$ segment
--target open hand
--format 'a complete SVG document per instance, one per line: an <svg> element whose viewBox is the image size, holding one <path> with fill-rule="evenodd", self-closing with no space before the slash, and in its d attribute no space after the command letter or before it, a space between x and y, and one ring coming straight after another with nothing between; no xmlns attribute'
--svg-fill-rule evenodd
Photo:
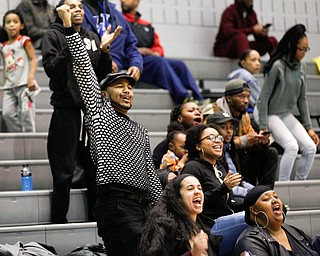
<svg viewBox="0 0 320 256"><path fill-rule="evenodd" d="M109 51L110 47L110 44L117 38L120 33L122 29L122 26L117 26L114 32L112 33L110 33L111 29L111 25L109 25L106 30L101 39L101 41L100 48L105 52Z"/></svg>

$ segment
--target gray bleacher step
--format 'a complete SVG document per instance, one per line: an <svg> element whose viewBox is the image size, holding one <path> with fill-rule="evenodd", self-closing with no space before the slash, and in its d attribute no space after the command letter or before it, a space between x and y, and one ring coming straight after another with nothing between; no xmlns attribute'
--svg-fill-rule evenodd
<svg viewBox="0 0 320 256"><path fill-rule="evenodd" d="M304 231L306 234L313 238L319 232L320 228L320 210L303 210L299 211L288 211L287 215L286 216L286 223L297 227ZM304 195L307 196L309 195Z"/></svg>
<svg viewBox="0 0 320 256"><path fill-rule="evenodd" d="M128 115L132 120L144 125L144 127L148 129L149 132L159 132L166 131L170 120L170 115L171 109L131 109ZM53 109L36 109L36 115L35 119L36 127L36 132L47 132L49 128L51 118ZM1 116L2 111L0 111Z"/></svg>
<svg viewBox="0 0 320 256"><path fill-rule="evenodd" d="M10 191L0 192L0 200L1 204L0 215L0 226L7 226L30 225L50 223L50 218L51 208L50 203L52 190L35 190L31 191ZM71 189L70 194L70 204L67 216L69 222L83 222L88 220L87 215L86 189Z"/></svg>
<svg viewBox="0 0 320 256"><path fill-rule="evenodd" d="M0 160L19 160L40 159L47 159L47 132L42 133L0 133Z"/></svg>
<svg viewBox="0 0 320 256"><path fill-rule="evenodd" d="M170 109L131 109L128 114L131 119L143 125L147 128L149 132L157 132L166 131L170 118ZM44 132L48 131L49 126L51 117L53 110L51 109L36 109L36 132Z"/></svg>
<svg viewBox="0 0 320 256"><path fill-rule="evenodd" d="M134 89L134 95L135 93L134 100L132 110L139 109L172 109L175 105L171 98L170 94L166 90L160 89ZM52 92L49 88L43 87L39 94L36 98L36 109L52 109L52 105L50 105L50 99ZM0 99L0 103L2 104L2 99ZM0 87L0 91L4 88Z"/></svg>
<svg viewBox="0 0 320 256"><path fill-rule="evenodd" d="M227 75L233 70L238 69L238 61L232 59L217 57L175 57L175 59L180 59L184 61L190 70L196 80L205 80L226 79ZM44 68L39 65L37 69L36 75L36 79L41 87L49 87L49 79L45 73ZM311 62L306 62L307 66L307 75L317 75L319 74L317 69L315 63ZM0 65L0 84L3 85L3 65ZM263 61L262 65L265 63Z"/></svg>
<svg viewBox="0 0 320 256"><path fill-rule="evenodd" d="M276 191L283 203L289 206L291 210L320 210L320 180L311 180L295 181L276 181L274 189Z"/></svg>
<svg viewBox="0 0 320 256"><path fill-rule="evenodd" d="M139 101L141 105L136 107L129 111L129 117L133 120L140 123L146 127L150 131L166 131L167 126L169 122L171 109L167 108L163 109L161 108L155 109L149 108L143 109L141 108L144 100L142 95ZM52 113L53 110L48 108L36 108L36 132L44 132L48 131L48 129ZM320 116L320 92L307 92L310 114L316 116ZM219 92L221 97L223 94L223 89L220 89ZM293 112L294 114L298 115L298 112L296 108ZM165 106L161 102L159 106ZM164 93L163 98L167 98ZM156 98L151 99L152 100L157 101Z"/></svg>
<svg viewBox="0 0 320 256"><path fill-rule="evenodd" d="M53 246L57 252L59 256L66 255L76 248L87 244L96 243L102 243L101 237L98 237L97 232L96 222L86 222L84 223L53 224L41 225L28 226L8 227L0 227L0 238L1 244L14 244L18 241L25 243L33 241Z"/></svg>
<svg viewBox="0 0 320 256"><path fill-rule="evenodd" d="M21 160L44 159L48 159L47 154L47 132L37 133L0 133L0 160ZM166 132L149 132L149 134L151 149L152 151L166 136Z"/></svg>
<svg viewBox="0 0 320 256"><path fill-rule="evenodd" d="M21 190L21 173L22 165L25 163L29 164L29 166L32 172L33 186L33 190L43 190L52 189L52 176L49 161L46 159L35 159L31 160L0 160L0 185L1 191L17 191Z"/></svg>
<svg viewBox="0 0 320 256"><path fill-rule="evenodd" d="M204 89L207 89L213 91L213 92L222 93L224 92L226 82L226 77L225 77L221 79L208 80L204 80L203 82L204 86ZM320 76L318 75L308 75L307 78L307 92L320 92ZM261 87L263 86L263 83L264 79L262 74L258 75L256 75L257 80L258 80Z"/></svg>
<svg viewBox="0 0 320 256"><path fill-rule="evenodd" d="M37 69L37 71L35 75L35 79L41 87L49 87L49 79L45 73L44 68L40 66L38 66ZM1 64L0 69L0 85L3 85L3 67Z"/></svg>
<svg viewBox="0 0 320 256"><path fill-rule="evenodd" d="M29 226L7 227L0 227L0 241L3 243L14 244L18 241L25 243L32 241L36 241L50 245L55 247L58 255L65 255L77 247L89 243L97 243L101 242L101 238L97 234L96 222L88 222L86 223L76 223L53 225L54 224ZM293 225L303 230L308 235L313 238L320 229L320 210L311 210L307 211L288 211L286 218L286 223Z"/></svg>
<svg viewBox="0 0 320 256"><path fill-rule="evenodd" d="M308 180L319 180L320 178L320 171L319 173L320 165L320 155L318 154L316 154L315 158L314 163L310 172L308 176ZM293 181L295 178L296 171L298 166L301 155L298 155L295 161L293 169L291 175L291 180ZM278 172L276 175L276 179L278 179ZM278 157L281 158L281 155Z"/></svg>
<svg viewBox="0 0 320 256"><path fill-rule="evenodd" d="M0 210L0 226L11 226L37 224L50 223L50 198L52 190L35 190L27 192L19 191L4 191L0 192L0 201L2 206ZM277 181L275 185L275 190L284 204L289 206L289 213L304 210L316 210L320 211L320 180L307 180L305 181L299 181L281 182ZM86 188L82 189L72 189L71 191L70 206L68 214L68 220L71 222L79 222L87 220L86 210Z"/></svg>
<svg viewBox="0 0 320 256"><path fill-rule="evenodd" d="M194 77L198 80L202 79L205 80L226 79L227 75L233 70L238 69L238 60L232 60L227 58L217 57L194 57L190 58L188 57L176 57L176 59L180 59L184 61L189 68ZM311 62L306 62L307 66L307 75L317 75L319 74L315 63ZM262 60L262 66L266 63Z"/></svg>

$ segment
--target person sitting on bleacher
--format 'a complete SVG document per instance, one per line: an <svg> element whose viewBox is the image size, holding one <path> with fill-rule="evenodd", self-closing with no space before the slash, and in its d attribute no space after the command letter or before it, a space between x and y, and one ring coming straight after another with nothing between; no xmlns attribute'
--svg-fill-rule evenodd
<svg viewBox="0 0 320 256"><path fill-rule="evenodd" d="M261 131L263 132L268 130L272 131L273 139L285 150L280 162L279 171L279 180L290 180L291 173L299 150L301 151L301 156L297 170L295 180L306 180L313 164L316 152L316 147L319 143L319 138L312 128L308 105L308 101L306 93L307 88L306 79L306 64L301 62L305 55L309 49L309 44L305 26L302 24L297 24L289 29L283 36L275 50L271 55L270 59L264 68L265 81L261 91L260 97L257 103L258 115L257 122ZM301 124L294 115L293 112L296 107L299 109ZM253 116L257 117L256 111Z"/></svg>
<svg viewBox="0 0 320 256"><path fill-rule="evenodd" d="M227 8L222 14L221 19L220 26L213 49L214 55L219 57L240 58L243 52L248 49L256 49L262 57L266 52L271 53L277 44L277 38L268 36L269 28L270 24L263 26L258 23L256 12L253 9L253 0L235 0L235 3ZM253 35L256 41L249 41L248 36Z"/></svg>
<svg viewBox="0 0 320 256"><path fill-rule="evenodd" d="M121 3L122 11L124 16L131 26L132 29L138 40L137 47L143 57L143 72L140 79L143 82L156 85L161 88L166 89L169 91L172 98L176 104L180 104L186 99L190 97L188 90L192 91L192 97L197 100L202 100L204 99L191 73L185 63L179 60L164 58L164 50L160 42L159 35L155 32L153 27L150 22L143 19L141 19L141 15L137 10L140 0L122 0Z"/></svg>
<svg viewBox="0 0 320 256"><path fill-rule="evenodd" d="M111 25L111 32L114 32L117 27L121 25L122 29L120 34L110 46L110 54L112 58L112 72L118 72L125 69L137 82L139 80L143 69L143 63L142 56L136 47L137 43L137 39L127 22L120 11L116 9L115 4L110 2L107 0L82 0L83 7L85 11L85 17L82 25L87 29L94 32L102 37L106 30Z"/></svg>
<svg viewBox="0 0 320 256"><path fill-rule="evenodd" d="M249 104L247 111L248 112L253 126L256 131L256 127L257 128L253 118L253 114L254 108L259 97L261 91L261 87L257 79L254 75L259 74L260 72L261 64L260 59L260 55L257 51L252 49L248 49L243 52L238 63L240 67L228 74L227 79L228 81L234 79L240 79L245 81L248 85L250 89L250 93Z"/></svg>
<svg viewBox="0 0 320 256"><path fill-rule="evenodd" d="M235 256L246 255L264 256L275 255L284 256L289 255L318 256L317 252L313 250L311 243L311 239L300 229L291 225L285 224L285 215L283 211L283 206L282 202L275 191L266 186L255 186L246 196L244 201L245 209L245 221L249 226L242 233L237 241L233 255ZM242 252L248 252L245 254Z"/></svg>
<svg viewBox="0 0 320 256"><path fill-rule="evenodd" d="M167 129L167 135L172 131L176 130L181 131L185 131L194 125L202 123L203 119L203 115L202 115L200 107L196 103L192 102L188 102L178 105L171 110L170 117L170 122ZM166 138L157 145L153 151L153 155L152 156L154 164L157 169L160 168L161 161L163 156L169 148Z"/></svg>
<svg viewBox="0 0 320 256"><path fill-rule="evenodd" d="M178 176L180 173L186 162L188 158L187 156L188 156L187 152L184 147L185 146L186 132L184 131L173 131L169 133L168 133L167 137L168 149L167 153L163 155L160 167L161 169L165 169L176 174Z"/></svg>
<svg viewBox="0 0 320 256"><path fill-rule="evenodd" d="M236 129L237 129L239 122L237 119L231 117L228 113L220 112L216 112L208 116L207 120L207 124L214 124L219 129L219 133L224 137L223 147L223 151L224 155L222 159L218 160L224 167L224 168L232 173L241 173L239 162L239 157L235 148L233 137ZM243 180L242 180L240 184L232 188L233 195L233 199L231 207L235 212L243 211L243 201L246 194L255 186Z"/></svg>
<svg viewBox="0 0 320 256"><path fill-rule="evenodd" d="M50 27L53 22L54 22L55 18L53 13L54 7L49 4L47 0L22 0L17 7L17 11L18 9L23 16L25 23L27 35L31 38L35 48L41 50L43 37L46 32Z"/></svg>
<svg viewBox="0 0 320 256"><path fill-rule="evenodd" d="M247 226L244 221L244 212L234 213L231 207L232 189L236 186L240 184L242 176L238 173L227 172L224 168L218 161L223 156L223 143L224 139L217 129L210 125L199 124L189 128L186 139L185 147L188 151L188 160L180 174L190 174L194 176L199 180L203 190L204 196L204 201L203 210L199 217L206 227L211 230L211 234L223 236L220 251L220 255L228 255L240 234Z"/></svg>
<svg viewBox="0 0 320 256"><path fill-rule="evenodd" d="M244 180L254 185L267 185L272 188L274 187L278 165L278 153L276 149L272 147L269 147L269 139L270 135L263 135L262 132L257 133L253 129L247 109L249 104L250 90L249 86L247 85L245 81L238 79L234 79L227 82L225 88L225 96L219 99L215 102L211 103L214 111L222 111L228 113L230 116L239 120L239 126L235 134L234 140L235 146L238 152L240 161L239 162Z"/></svg>

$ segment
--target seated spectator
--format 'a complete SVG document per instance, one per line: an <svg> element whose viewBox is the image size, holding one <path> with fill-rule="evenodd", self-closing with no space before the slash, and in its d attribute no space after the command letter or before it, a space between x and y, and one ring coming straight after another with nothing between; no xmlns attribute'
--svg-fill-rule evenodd
<svg viewBox="0 0 320 256"><path fill-rule="evenodd" d="M243 52L240 58L239 63L240 68L237 69L228 74L227 79L229 80L236 79L240 79L245 81L250 88L250 92L249 105L247 111L251 119L252 126L253 124L253 111L257 101L260 95L261 87L257 79L254 75L259 74L261 66L260 58L260 54L256 50L248 49Z"/></svg>
<svg viewBox="0 0 320 256"><path fill-rule="evenodd" d="M166 142L169 148L166 154L164 154L161 161L160 168L156 170L163 188L164 189L168 182L177 176L179 176L181 171L184 166L187 159L187 152L184 147L185 145L186 132L183 130L173 130L167 134Z"/></svg>
<svg viewBox="0 0 320 256"><path fill-rule="evenodd" d="M216 102L211 103L214 111L220 111L228 113L232 117L238 119L239 123L239 126L234 136L234 141L237 152L238 151L240 162L241 172L245 181L253 185L267 185L273 189L278 165L278 153L276 149L269 146L270 141L269 140L270 134L266 135L262 135L262 131L258 133L253 130L247 109L249 104L250 90L249 86L243 80L237 79L233 79L226 83L225 90L225 97L219 98Z"/></svg>
<svg viewBox="0 0 320 256"><path fill-rule="evenodd" d="M118 25L122 27L121 33L119 35L110 46L110 54L112 58L112 64L113 72L117 72L123 70L127 70L127 73L137 81L140 79L141 74L143 67L143 63L142 56L136 47L137 43L137 39L121 12L117 10L115 4L107 0L82 0L85 16L82 26L91 31L96 32L101 38L111 24L111 32L115 31Z"/></svg>
<svg viewBox="0 0 320 256"><path fill-rule="evenodd" d="M253 8L253 0L235 0L235 3L226 8L226 10L222 13L219 30L216 39L213 50L215 56L221 57L240 58L243 52L248 49L254 49L262 56L268 52L270 54L277 44L277 38L268 36L269 28L270 25L261 26L258 22L256 13ZM254 41L249 41L248 36L253 35L255 39Z"/></svg>
<svg viewBox="0 0 320 256"><path fill-rule="evenodd" d="M137 48L143 57L143 71L140 80L147 83L152 84L169 91L172 98L176 104L180 104L184 102L184 100L191 97L188 90L192 91L192 97L197 100L203 100L204 98L200 92L199 88L186 65L181 60L170 59L164 58L164 49L160 43L160 39L158 35L155 31L150 22L140 18L141 14L137 10L140 0L135 1L129 0L122 0L121 3L122 11L124 16L131 26L132 29L138 40Z"/></svg>
<svg viewBox="0 0 320 256"><path fill-rule="evenodd" d="M208 116L207 120L207 124L215 124L219 128L219 132L224 138L224 143L223 148L224 156L222 160L219 160L226 170L230 171L234 173L240 172L239 158L236 150L235 149L233 138L235 129L237 129L239 122L238 120L233 118L227 113L220 112L216 112ZM245 195L254 187L253 185L243 180L242 180L240 184L232 188L233 196L233 200L235 201L231 206L233 210L238 212L243 210L243 203Z"/></svg>
<svg viewBox="0 0 320 256"><path fill-rule="evenodd" d="M295 177L296 180L306 180L313 165L316 152L316 147L319 143L319 138L313 129L309 111L307 95L306 96L307 86L306 71L307 67L303 60L309 49L309 42L306 33L306 27L302 24L297 24L289 29L284 35L264 68L265 81L257 104L258 116L255 111L255 117L261 131L271 130L274 140L285 150L281 158L279 168L279 180L285 181L290 180L292 170L298 154L299 149L301 154ZM299 113L301 122L295 117L294 109L297 108Z"/></svg>
<svg viewBox="0 0 320 256"><path fill-rule="evenodd" d="M54 21L55 19L54 12L54 7L49 4L46 0L22 0L17 7L24 19L27 34L32 40L35 49L41 49L42 45L42 39L44 35Z"/></svg>
<svg viewBox="0 0 320 256"><path fill-rule="evenodd" d="M249 226L241 235L237 241L233 255L237 256L241 255L244 251L252 253L250 255L264 256L273 255L302 255L306 256L310 255L317 256L317 252L313 250L311 243L311 239L301 230L293 226L284 223L285 217L283 210L283 204L275 191L266 186L256 186L245 196L245 221Z"/></svg>
<svg viewBox="0 0 320 256"><path fill-rule="evenodd" d="M149 218L145 225L140 243L139 255L143 256L166 255L191 255L195 256L210 255L210 256L219 255L219 245L222 237L211 236L198 217L203 208L204 197L201 185L198 179L189 174L184 174L172 180L166 187L159 201L151 211Z"/></svg>
<svg viewBox="0 0 320 256"><path fill-rule="evenodd" d="M199 124L189 128L186 139L186 143L185 147L188 151L188 161L182 171L181 174L190 174L194 176L199 180L204 192L205 199L202 212L199 217L206 227L211 229L211 233L217 235L222 235L223 238L221 246L220 255L226 255L231 252L238 236L246 226L243 212L234 214L233 210L231 209L232 189L240 184L241 180L241 175L237 173L226 172L222 165L217 162L222 157L223 151L223 138L216 129L208 125Z"/></svg>
<svg viewBox="0 0 320 256"><path fill-rule="evenodd" d="M170 124L168 125L167 134L174 130L182 130L186 131L189 128L197 124L202 123L203 119L200 108L196 103L192 102L186 102L175 107L171 110L170 117ZM156 168L159 168L163 155L167 153L168 148L168 144L166 139L162 140L155 148L153 152L153 161Z"/></svg>
<svg viewBox="0 0 320 256"><path fill-rule="evenodd" d="M161 169L165 169L176 174L177 175L179 175L186 162L188 157L187 152L184 147L185 146L186 132L184 131L178 131L177 130L170 132L167 136L168 149L167 153L163 156L160 166Z"/></svg>

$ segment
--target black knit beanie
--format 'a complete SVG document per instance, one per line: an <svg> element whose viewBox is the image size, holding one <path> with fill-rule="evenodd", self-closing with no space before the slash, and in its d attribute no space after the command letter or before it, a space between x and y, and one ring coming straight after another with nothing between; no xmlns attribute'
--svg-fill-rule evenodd
<svg viewBox="0 0 320 256"><path fill-rule="evenodd" d="M274 190L269 187L264 185L260 185L256 186L248 192L244 199L245 220L245 221L248 225L252 225L253 224L251 220L250 219L250 207L254 205L260 196L267 191Z"/></svg>

